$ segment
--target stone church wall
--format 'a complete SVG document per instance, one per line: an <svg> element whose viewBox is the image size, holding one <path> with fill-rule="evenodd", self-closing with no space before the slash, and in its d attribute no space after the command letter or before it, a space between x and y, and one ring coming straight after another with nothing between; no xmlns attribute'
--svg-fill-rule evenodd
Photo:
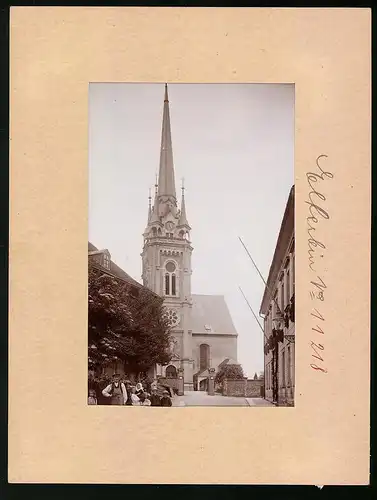
<svg viewBox="0 0 377 500"><path fill-rule="evenodd" d="M195 335L192 336L192 343L194 363L194 372L199 371L200 351L200 344L208 344L210 348L210 354L211 366L217 370L218 365L227 358L237 359L237 337L223 336L220 335L216 336L212 336L203 334L199 336Z"/></svg>

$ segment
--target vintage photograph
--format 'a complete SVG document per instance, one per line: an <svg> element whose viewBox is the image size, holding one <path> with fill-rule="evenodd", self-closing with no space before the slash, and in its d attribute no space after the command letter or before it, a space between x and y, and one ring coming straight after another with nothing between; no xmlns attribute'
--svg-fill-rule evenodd
<svg viewBox="0 0 377 500"><path fill-rule="evenodd" d="M89 203L88 266L88 405L160 406L219 406L270 407L295 406L295 250L294 225L294 84L180 84L164 83L90 83L89 88Z"/></svg>

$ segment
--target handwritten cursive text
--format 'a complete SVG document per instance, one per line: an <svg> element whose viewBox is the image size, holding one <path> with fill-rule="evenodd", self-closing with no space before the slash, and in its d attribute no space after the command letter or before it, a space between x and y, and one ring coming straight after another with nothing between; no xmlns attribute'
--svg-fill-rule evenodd
<svg viewBox="0 0 377 500"><path fill-rule="evenodd" d="M324 373L328 372L325 362L324 346L325 330L324 324L325 318L321 311L321 305L325 300L325 294L327 291L327 287L322 276L318 275L318 268L322 266L318 261L318 253L322 263L325 256L326 244L314 234L318 229L321 221L328 221L330 217L328 210L325 205L326 199L325 195L321 191L321 182L329 179L333 179L333 174L323 169L321 165L322 160L328 156L323 154L316 158L316 171L306 173L306 177L309 188L308 198L305 202L309 207L308 214L306 218L307 223L308 243L308 265L311 272L316 274L315 278L310 280L310 289L309 294L312 301L318 301L317 307L312 307L311 318L311 330L315 335L315 339L310 341L310 346L311 360L310 367L317 372Z"/></svg>

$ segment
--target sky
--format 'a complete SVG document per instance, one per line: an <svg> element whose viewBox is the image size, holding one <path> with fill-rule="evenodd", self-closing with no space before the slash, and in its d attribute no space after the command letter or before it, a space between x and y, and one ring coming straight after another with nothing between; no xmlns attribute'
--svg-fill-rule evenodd
<svg viewBox="0 0 377 500"><path fill-rule="evenodd" d="M239 289L240 286L257 316L264 291L264 284L238 239L242 238L265 280L268 275L290 189L294 182L294 84L168 84L172 142L177 194L180 202L180 179L184 178L187 217L191 227L192 255L192 293L224 295L238 334L238 360L249 377L263 370L263 334ZM89 92L89 239L97 248L109 250L112 260L136 280L141 282L141 254L143 243L142 234L147 224L149 188L153 188L159 165L164 89L164 84L92 83Z"/></svg>

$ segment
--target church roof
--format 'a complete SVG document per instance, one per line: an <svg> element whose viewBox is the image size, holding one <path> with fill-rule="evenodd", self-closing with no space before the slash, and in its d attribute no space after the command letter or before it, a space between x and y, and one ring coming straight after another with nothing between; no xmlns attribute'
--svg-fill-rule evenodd
<svg viewBox="0 0 377 500"><path fill-rule="evenodd" d="M223 366L228 365L239 365L239 363L235 360L231 358L225 358L218 366L219 371Z"/></svg>
<svg viewBox="0 0 377 500"><path fill-rule="evenodd" d="M195 294L191 296L193 301L192 312L192 334L229 334L238 335L234 325L224 297L220 295L197 295Z"/></svg>
<svg viewBox="0 0 377 500"><path fill-rule="evenodd" d="M207 368L200 370L194 374L194 377L208 377L210 376L209 372Z"/></svg>

